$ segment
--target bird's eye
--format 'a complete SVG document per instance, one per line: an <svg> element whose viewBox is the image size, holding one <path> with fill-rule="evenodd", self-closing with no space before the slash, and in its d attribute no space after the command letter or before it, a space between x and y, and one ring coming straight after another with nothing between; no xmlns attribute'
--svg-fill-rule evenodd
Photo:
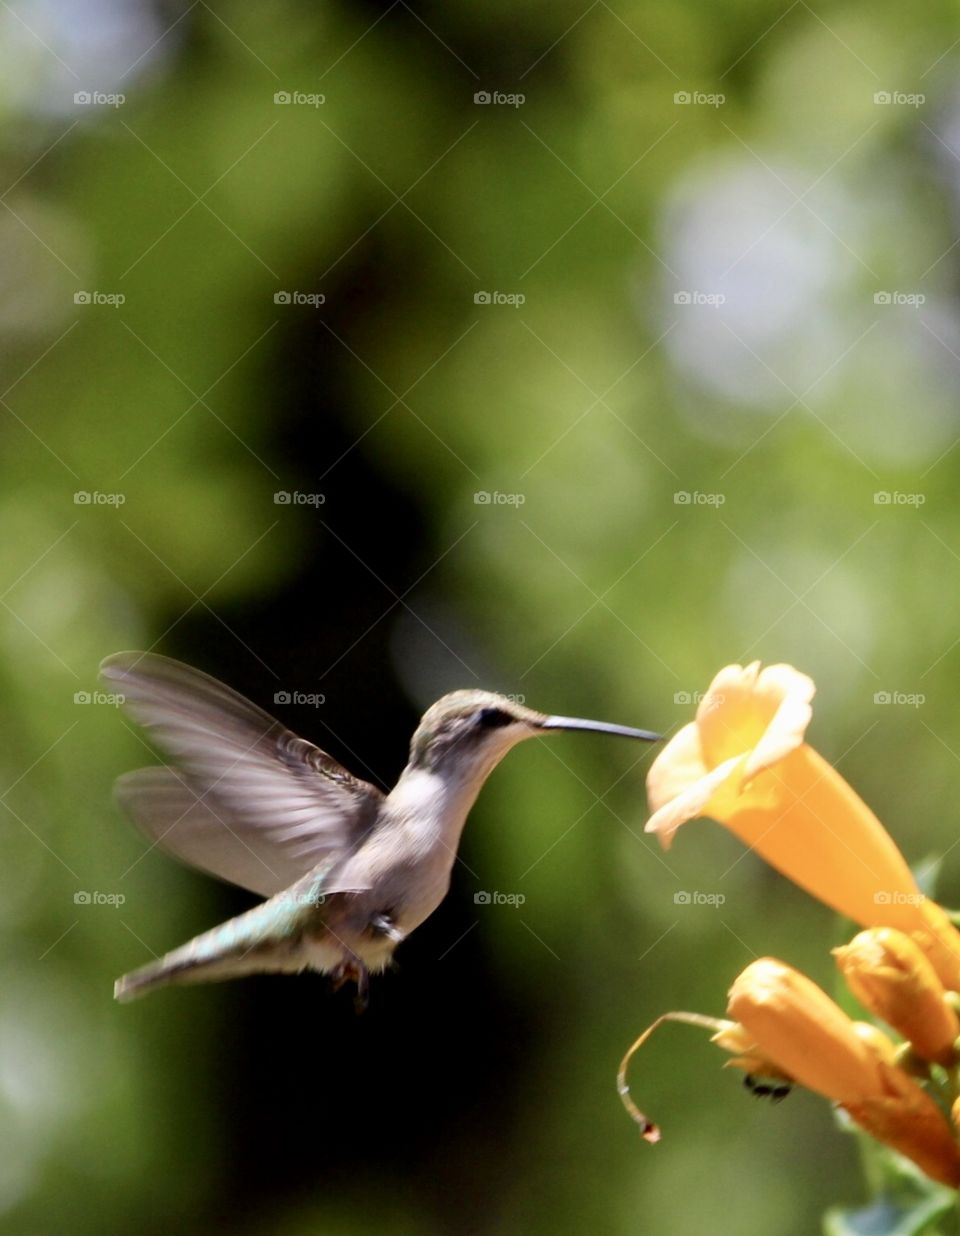
<svg viewBox="0 0 960 1236"><path fill-rule="evenodd" d="M480 725L486 728L490 728L501 727L509 724L515 719L507 713L495 707L488 707L480 710L477 715L477 719Z"/></svg>

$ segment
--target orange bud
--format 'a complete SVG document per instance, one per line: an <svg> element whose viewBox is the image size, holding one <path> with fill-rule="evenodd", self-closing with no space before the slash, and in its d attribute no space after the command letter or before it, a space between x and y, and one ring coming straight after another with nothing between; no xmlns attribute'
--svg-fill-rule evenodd
<svg viewBox="0 0 960 1236"><path fill-rule="evenodd" d="M954 1043L960 1033L960 1022L946 999L946 992L931 962L915 941L897 929L881 927L860 932L848 945L832 950L849 988L864 1007L891 1026L906 1039L921 1058L949 1066L954 1060Z"/></svg>
<svg viewBox="0 0 960 1236"><path fill-rule="evenodd" d="M764 958L747 967L731 987L728 1011L754 1039L758 1055L772 1060L791 1078L839 1103L867 1132L912 1160L930 1177L955 1188L960 1186L960 1156L952 1132L937 1104L905 1071L893 1064L894 1045L879 1030L854 1023L814 982L777 960Z"/></svg>
<svg viewBox="0 0 960 1236"><path fill-rule="evenodd" d="M799 1083L833 1100L863 1099L879 1092L877 1058L857 1033L851 1020L817 985L796 970L772 958L763 958L749 965L736 979L729 993L728 1011L753 1037L757 1050Z"/></svg>

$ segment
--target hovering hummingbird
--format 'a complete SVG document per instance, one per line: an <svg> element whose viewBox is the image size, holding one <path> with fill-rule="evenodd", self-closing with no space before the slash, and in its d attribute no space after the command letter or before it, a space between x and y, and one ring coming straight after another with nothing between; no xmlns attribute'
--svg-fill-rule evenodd
<svg viewBox="0 0 960 1236"><path fill-rule="evenodd" d="M159 986L221 980L258 972L298 972L307 969L330 974L336 983L356 981L358 1008L366 1004L369 974L384 969L397 946L434 911L446 895L464 822L484 781L506 752L520 741L553 730L586 730L655 742L659 736L645 730L569 717L543 714L485 690L460 690L444 696L427 710L413 736L407 765L389 794L352 775L331 757L213 677L163 656L123 651L102 662L101 677L123 696L125 709L177 763L136 770L117 779L118 803L150 840L186 863L266 897L264 902L116 981L115 998L125 1002Z"/></svg>

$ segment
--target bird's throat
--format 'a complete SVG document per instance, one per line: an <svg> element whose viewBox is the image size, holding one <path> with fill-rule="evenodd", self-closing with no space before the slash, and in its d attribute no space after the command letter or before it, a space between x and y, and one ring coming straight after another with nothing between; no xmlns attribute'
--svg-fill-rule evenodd
<svg viewBox="0 0 960 1236"><path fill-rule="evenodd" d="M407 768L388 797L385 807L397 823L402 825L404 833L411 845L428 851L440 846L449 851L452 863L465 822L485 779L485 774L478 772L475 776L452 775L442 772Z"/></svg>

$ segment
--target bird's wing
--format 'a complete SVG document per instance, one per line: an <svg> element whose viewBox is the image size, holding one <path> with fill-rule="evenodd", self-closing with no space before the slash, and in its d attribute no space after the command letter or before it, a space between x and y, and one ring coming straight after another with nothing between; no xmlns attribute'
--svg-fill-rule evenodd
<svg viewBox="0 0 960 1236"><path fill-rule="evenodd" d="M178 768L158 767L139 770L118 779L117 796L124 809L149 838L187 863L266 896L272 896L325 860L352 847L374 823L383 794L375 786L354 777L329 755L296 735L234 691L209 676L173 660L152 654L128 652L111 655L101 666L102 678L123 697L124 708L177 763Z"/></svg>

